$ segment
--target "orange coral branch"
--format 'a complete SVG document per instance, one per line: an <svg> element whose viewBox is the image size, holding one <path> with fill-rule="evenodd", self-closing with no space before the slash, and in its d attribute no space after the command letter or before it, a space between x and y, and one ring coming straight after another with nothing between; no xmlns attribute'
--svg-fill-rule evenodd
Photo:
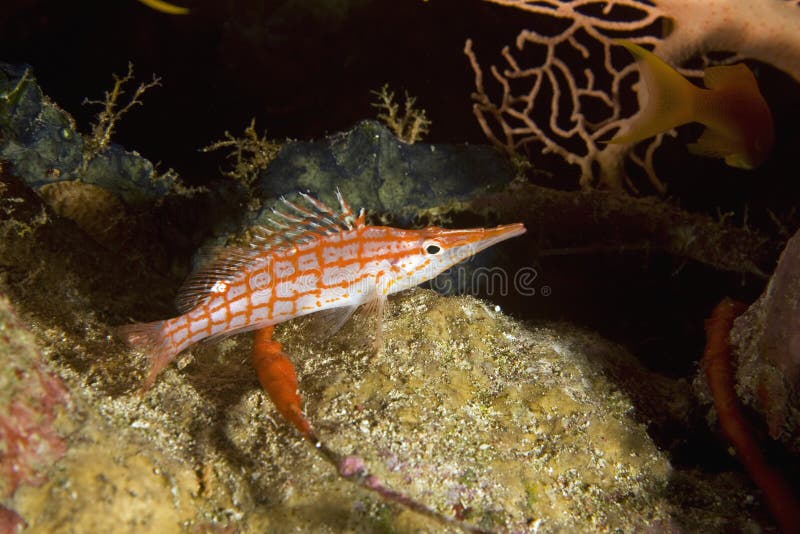
<svg viewBox="0 0 800 534"><path fill-rule="evenodd" d="M311 434L311 425L302 413L301 400L298 390L298 383L293 364L283 352L280 343L272 340L273 326L255 331L253 351L253 363L260 382L281 415L298 429L304 437L308 438Z"/></svg>
<svg viewBox="0 0 800 534"><path fill-rule="evenodd" d="M800 504L792 489L784 479L779 471L769 464L754 437L752 427L742 414L741 407L734 389L735 380L731 357L729 334L735 318L744 311L745 307L743 303L726 298L717 305L705 323L707 342L701 363L713 398L723 432L753 480L763 492L768 506L782 532L800 532Z"/></svg>

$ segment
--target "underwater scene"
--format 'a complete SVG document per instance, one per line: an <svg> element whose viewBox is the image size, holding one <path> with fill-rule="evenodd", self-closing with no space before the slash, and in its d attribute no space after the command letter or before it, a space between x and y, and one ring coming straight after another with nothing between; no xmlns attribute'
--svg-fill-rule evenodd
<svg viewBox="0 0 800 534"><path fill-rule="evenodd" d="M800 210L800 0L134 0L98 1L6 0L0 13L0 533L323 533L800 532Z"/></svg>

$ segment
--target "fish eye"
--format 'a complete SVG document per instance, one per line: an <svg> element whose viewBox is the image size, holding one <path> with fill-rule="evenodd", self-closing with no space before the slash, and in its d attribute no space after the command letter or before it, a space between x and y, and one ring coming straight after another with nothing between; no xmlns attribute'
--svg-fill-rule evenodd
<svg viewBox="0 0 800 534"><path fill-rule="evenodd" d="M423 247L426 253L430 255L435 255L439 253L442 249L439 245L433 242L428 242L423 245Z"/></svg>

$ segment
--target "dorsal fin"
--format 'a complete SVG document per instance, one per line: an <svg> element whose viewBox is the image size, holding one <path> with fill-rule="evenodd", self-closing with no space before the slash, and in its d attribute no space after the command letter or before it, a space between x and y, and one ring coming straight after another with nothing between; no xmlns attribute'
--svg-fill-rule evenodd
<svg viewBox="0 0 800 534"><path fill-rule="evenodd" d="M176 306L181 313L186 313L196 306L218 287L220 282L228 282L234 280L244 269L251 267L260 254L258 250L232 246L230 247L210 247L202 248L199 253L199 259L200 267L187 277L179 290L175 300Z"/></svg>
<svg viewBox="0 0 800 534"><path fill-rule="evenodd" d="M752 93L760 94L758 84L755 77L750 69L743 62L731 65L723 65L707 67L704 72L704 85L709 89L727 89L729 88Z"/></svg>
<svg viewBox="0 0 800 534"><path fill-rule="evenodd" d="M269 226L254 226L248 230L249 243L245 246L215 247L200 249L200 267L185 280L176 298L176 304L182 314L188 312L204 300L218 287L220 282L230 282L236 280L246 270L269 260L269 253L287 249L326 236L364 226L365 216L363 208L357 218L337 188L336 195L340 205L340 212L336 213L321 201L305 193L299 193L299 198L293 202L283 197L279 200L286 206L285 210L272 209L273 217L267 219Z"/></svg>
<svg viewBox="0 0 800 534"><path fill-rule="evenodd" d="M726 134L724 130L718 129L706 128L696 142L688 145L688 149L690 153L705 156L723 158L735 153L737 148L736 139Z"/></svg>

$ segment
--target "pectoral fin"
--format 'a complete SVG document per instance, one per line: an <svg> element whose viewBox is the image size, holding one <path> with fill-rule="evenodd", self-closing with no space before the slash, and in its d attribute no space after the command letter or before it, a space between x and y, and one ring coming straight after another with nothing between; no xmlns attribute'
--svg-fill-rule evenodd
<svg viewBox="0 0 800 534"><path fill-rule="evenodd" d="M332 336L341 329L357 308L357 305L351 305L334 308L318 312L312 315L310 328L317 340L321 341Z"/></svg>
<svg viewBox="0 0 800 534"><path fill-rule="evenodd" d="M382 294L376 279L376 284L369 293L368 298L364 305L363 310L364 317L374 317L376 323L375 326L376 331L375 335L374 344L377 353L382 347L383 315L386 299L386 295Z"/></svg>
<svg viewBox="0 0 800 534"><path fill-rule="evenodd" d="M688 145L689 152L693 154L711 157L725 158L736 152L733 138L716 129L706 128L696 142Z"/></svg>

